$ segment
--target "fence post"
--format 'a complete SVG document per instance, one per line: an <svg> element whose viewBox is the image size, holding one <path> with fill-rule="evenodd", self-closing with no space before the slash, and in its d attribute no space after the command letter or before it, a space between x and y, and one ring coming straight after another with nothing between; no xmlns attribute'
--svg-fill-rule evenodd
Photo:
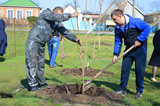
<svg viewBox="0 0 160 106"><path fill-rule="evenodd" d="M15 28L15 17L14 19L14 40L15 52L15 58L16 56L16 41Z"/></svg>

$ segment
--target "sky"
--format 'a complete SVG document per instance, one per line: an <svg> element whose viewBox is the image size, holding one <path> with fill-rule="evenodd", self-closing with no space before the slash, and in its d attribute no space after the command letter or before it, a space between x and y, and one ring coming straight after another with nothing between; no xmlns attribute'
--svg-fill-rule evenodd
<svg viewBox="0 0 160 106"><path fill-rule="evenodd" d="M136 2L136 6L145 14L151 13L156 11L160 10L158 7L160 7L160 1L158 0L135 0ZM63 7L67 4L68 4L72 3L70 4L74 5L74 1L76 0L30 0L32 1L40 6L42 9L43 10L47 8L53 9L54 7L59 6ZM101 0L87 0L87 9L89 11L91 11L95 13L99 13L100 9L99 2ZM81 10L83 13L86 9L85 9L86 7L86 0L77 0L78 6ZM102 10L102 14L104 12L107 7L108 7L111 2L111 0L103 0ZM9 0L0 0L0 4L4 3L5 2ZM134 0L130 0L131 2Z"/></svg>

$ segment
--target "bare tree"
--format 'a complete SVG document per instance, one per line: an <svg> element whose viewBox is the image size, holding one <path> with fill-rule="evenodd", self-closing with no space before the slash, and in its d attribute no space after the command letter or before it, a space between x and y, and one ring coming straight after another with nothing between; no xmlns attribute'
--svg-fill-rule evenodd
<svg viewBox="0 0 160 106"><path fill-rule="evenodd" d="M99 17L101 18L101 9L102 11L103 0L99 0L99 4L100 12ZM98 23L99 27L99 51L100 49L100 31L101 23L101 19L99 24Z"/></svg>
<svg viewBox="0 0 160 106"><path fill-rule="evenodd" d="M40 0L30 0L39 6L41 8L43 8L43 5L40 5Z"/></svg>
<svg viewBox="0 0 160 106"><path fill-rule="evenodd" d="M160 5L160 1L154 1L156 2L151 2L150 9L151 7L150 11L153 12L160 11L160 7L159 9Z"/></svg>
<svg viewBox="0 0 160 106"><path fill-rule="evenodd" d="M123 11L124 11L126 4L126 2L129 0L116 0L115 5L117 8L122 10Z"/></svg>

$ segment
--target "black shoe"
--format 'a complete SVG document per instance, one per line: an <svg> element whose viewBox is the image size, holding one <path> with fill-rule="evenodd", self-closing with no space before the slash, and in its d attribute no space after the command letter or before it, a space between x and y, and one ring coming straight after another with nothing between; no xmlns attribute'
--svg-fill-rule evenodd
<svg viewBox="0 0 160 106"><path fill-rule="evenodd" d="M57 66L53 66L51 65L48 67L53 68L57 68Z"/></svg>
<svg viewBox="0 0 160 106"><path fill-rule="evenodd" d="M32 88L31 86L31 91L35 92L38 91L39 91L39 87L35 86L33 86Z"/></svg>
<svg viewBox="0 0 160 106"><path fill-rule="evenodd" d="M48 84L46 83L44 84L43 85L42 83L41 88L44 88L48 86Z"/></svg>
<svg viewBox="0 0 160 106"><path fill-rule="evenodd" d="M142 97L142 92L138 92L135 94L135 98L137 98L137 99L141 97Z"/></svg>
<svg viewBox="0 0 160 106"><path fill-rule="evenodd" d="M118 90L112 93L120 95L125 96L127 94L126 91L122 90Z"/></svg>

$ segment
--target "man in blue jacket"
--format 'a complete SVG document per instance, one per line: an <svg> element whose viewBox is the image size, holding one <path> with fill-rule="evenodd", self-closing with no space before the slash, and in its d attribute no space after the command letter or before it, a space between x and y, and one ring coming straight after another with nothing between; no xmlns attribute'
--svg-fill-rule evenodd
<svg viewBox="0 0 160 106"><path fill-rule="evenodd" d="M59 44L60 41L62 41L63 41L63 35L62 37L61 35L61 40L60 40L59 36L59 34L62 29L62 28L59 27L63 27L64 28L63 24L60 22L56 22L56 24L54 25L56 25L53 34L52 32L52 37L47 43L48 47L48 51L50 60L50 66L49 64L50 68L56 68L55 63L56 58L57 56ZM56 14L63 14L63 9L61 7L57 7L53 9L53 12ZM64 37L68 38L67 39L71 40L73 39L68 39L71 38L67 36L69 35L64 35ZM70 33L70 36L74 34Z"/></svg>
<svg viewBox="0 0 160 106"><path fill-rule="evenodd" d="M61 25L59 25L55 22L60 22L65 21L71 18L72 17L76 17L78 16L78 12L76 12L72 14L57 14L53 13L50 9L45 9L40 15L36 23L32 29L30 30L26 43L26 68L28 83L31 87L31 91L38 91L40 87L46 87L48 84L46 82L44 75L45 55L45 44L51 39L52 35L51 33L54 31L58 30L61 34L65 36L72 41L77 43L80 45L81 45L81 41L74 35L71 32ZM59 8L57 9L61 9L63 8ZM58 26L60 27L55 27Z"/></svg>
<svg viewBox="0 0 160 106"><path fill-rule="evenodd" d="M134 61L135 61L135 65L136 83L136 89L137 91L135 95L135 98L139 98L143 95L142 94L144 88L143 84L144 78L145 69L146 65L147 51L147 38L149 34L151 29L150 26L140 19L138 18L134 18L126 14L125 16L122 11L119 9L117 9L112 12L111 16L113 20L116 24L115 31L115 36L114 55L112 62L115 63L117 62L117 57L119 56L121 49L123 40L126 47L125 51L126 50L133 45L136 47L133 49L125 55L124 55L122 64L120 84L119 86L119 90L115 92L117 94L126 95L127 86L129 78L131 67Z"/></svg>

